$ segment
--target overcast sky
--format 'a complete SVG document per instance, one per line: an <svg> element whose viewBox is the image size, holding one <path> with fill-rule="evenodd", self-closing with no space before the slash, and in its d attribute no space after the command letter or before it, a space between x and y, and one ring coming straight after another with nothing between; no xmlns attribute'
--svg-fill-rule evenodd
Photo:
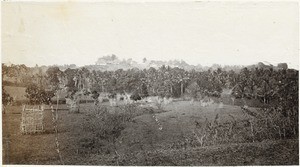
<svg viewBox="0 0 300 167"><path fill-rule="evenodd" d="M2 62L7 63L33 65L72 64L80 65L94 64L99 57L115 53L120 59L132 58L140 63L144 57L148 59L159 60L183 59L190 64L210 65L215 63L223 65L227 64L246 65L264 61L274 64L281 62L287 62L290 66L298 69L299 60L298 39L299 28L298 7L296 2L275 2L271 3L253 2L249 3L223 2L147 3L83 3L67 2L61 3L16 2L12 3L2 3Z"/></svg>

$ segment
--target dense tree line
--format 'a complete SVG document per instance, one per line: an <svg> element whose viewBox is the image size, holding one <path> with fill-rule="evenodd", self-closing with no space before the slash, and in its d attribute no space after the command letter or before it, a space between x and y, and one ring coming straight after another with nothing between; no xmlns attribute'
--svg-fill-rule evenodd
<svg viewBox="0 0 300 167"><path fill-rule="evenodd" d="M239 98L259 99L263 103L267 104L271 101L279 102L283 99L298 99L298 70L287 69L281 70L273 70L273 68L254 68L250 69L244 68L237 72L232 70L228 71L218 68L216 70L198 71L193 70L187 71L176 67L172 68L164 65L157 69L153 68L145 69L141 70L136 68L127 70L120 69L115 71L90 71L86 68L68 69L62 71L57 67L51 67L46 70L42 70L37 67L31 68L21 65L16 65L8 66L2 65L3 74L10 77L15 76L20 76L21 80L28 87L32 84L37 85L38 89L57 90L60 88L65 88L70 92L75 92L81 90L92 93L93 92L122 93L126 92L139 94L143 97L148 95L153 96L181 97L186 93L190 91L195 95L199 93L204 96L219 96L223 89L231 89L232 96Z"/></svg>

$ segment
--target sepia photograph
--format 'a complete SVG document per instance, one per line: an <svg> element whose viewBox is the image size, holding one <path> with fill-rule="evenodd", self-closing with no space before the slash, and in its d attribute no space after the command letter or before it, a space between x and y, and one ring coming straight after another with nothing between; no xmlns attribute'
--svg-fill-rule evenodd
<svg viewBox="0 0 300 167"><path fill-rule="evenodd" d="M1 5L1 36L2 108L1 117L2 143L1 165L70 165L101 166L230 166L299 165L299 1L242 1L142 0L119 0L115 1L95 0L2 0Z"/></svg>

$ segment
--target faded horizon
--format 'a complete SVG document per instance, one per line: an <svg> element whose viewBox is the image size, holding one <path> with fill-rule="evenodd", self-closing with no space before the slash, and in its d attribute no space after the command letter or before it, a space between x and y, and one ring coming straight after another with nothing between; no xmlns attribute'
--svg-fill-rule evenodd
<svg viewBox="0 0 300 167"><path fill-rule="evenodd" d="M294 2L194 2L139 3L62 2L2 2L2 63L24 64L28 66L40 65L67 64L75 64L79 66L94 64L99 57L114 54L121 60L131 58L136 61L141 62L144 57L150 60L183 60L192 65L198 65L209 66L213 64L228 65L248 65L260 62L268 62L275 65L284 61L291 68L299 69L299 27L298 4Z"/></svg>

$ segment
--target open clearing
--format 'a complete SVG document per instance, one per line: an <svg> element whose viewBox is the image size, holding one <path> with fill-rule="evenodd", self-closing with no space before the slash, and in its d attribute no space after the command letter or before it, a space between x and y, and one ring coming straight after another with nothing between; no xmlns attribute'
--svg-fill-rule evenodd
<svg viewBox="0 0 300 167"><path fill-rule="evenodd" d="M195 122L203 122L207 119L212 121L218 113L220 121L225 121L230 119L229 114L240 120L246 119L239 106L224 105L224 108L219 108L217 103L207 107L202 107L196 102L192 104L186 101L176 101L164 107L165 112L149 113L140 114L127 124L116 141L116 148L119 157L116 158L115 153L111 152L109 143L100 143L93 139L98 137L92 132L85 129L87 123L92 120L98 120L91 114L95 109L91 103L84 104L80 104L81 110L79 114L69 114L66 105L59 105L59 124L58 122L60 150L63 158L64 164L69 165L180 165L292 165L299 164L299 153L298 140L266 140L259 142L240 142L227 144L207 145L200 146L193 135L191 130L195 129ZM45 110L46 133L42 134L26 135L22 135L20 131L21 113L21 106L9 106L6 114L3 114L3 164L61 164L55 149L55 135L53 131L52 119L50 110ZM115 107L109 107L109 110L114 110ZM101 104L108 106L108 103ZM102 127L93 127L96 129Z"/></svg>
<svg viewBox="0 0 300 167"><path fill-rule="evenodd" d="M24 87L8 86L4 86L4 89L16 100L27 100L26 96L25 98L26 93L25 90L27 89Z"/></svg>

